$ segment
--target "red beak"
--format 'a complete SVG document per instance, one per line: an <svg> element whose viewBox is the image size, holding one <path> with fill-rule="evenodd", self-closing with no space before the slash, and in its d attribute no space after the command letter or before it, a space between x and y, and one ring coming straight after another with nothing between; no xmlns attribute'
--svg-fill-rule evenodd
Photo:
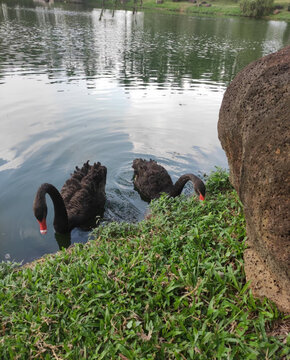
<svg viewBox="0 0 290 360"><path fill-rule="evenodd" d="M38 220L38 222L40 226L40 233L44 235L45 233L46 235L47 231L46 219L44 219L41 221Z"/></svg>
<svg viewBox="0 0 290 360"><path fill-rule="evenodd" d="M201 194L200 193L199 198L200 200L204 201L205 199L205 197Z"/></svg>

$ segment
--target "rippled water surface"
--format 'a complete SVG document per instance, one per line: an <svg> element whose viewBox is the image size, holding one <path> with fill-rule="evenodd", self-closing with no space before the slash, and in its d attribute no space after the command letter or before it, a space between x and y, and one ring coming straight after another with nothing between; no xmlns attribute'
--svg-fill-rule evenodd
<svg viewBox="0 0 290 360"><path fill-rule="evenodd" d="M0 211L0 258L27 262L58 248L52 225L53 210L49 201L48 217L49 231L45 238L40 235L38 225L32 213L32 204L36 190L41 183L50 182L60 189L75 167L88 160L101 162L108 168L106 219L136 221L142 219L147 206L133 189L131 164L135 157L154 158L165 166L175 181L181 173L190 172L201 175L210 172L216 166L227 167L227 162L218 140L216 129L219 109L225 89L236 73L253 60L279 49L289 43L290 25L284 22L262 21L229 18L223 19L203 18L124 11L106 11L100 20L100 9L61 4L45 5L39 2L0 1ZM86 242L88 233L75 229L72 233L71 242Z"/></svg>

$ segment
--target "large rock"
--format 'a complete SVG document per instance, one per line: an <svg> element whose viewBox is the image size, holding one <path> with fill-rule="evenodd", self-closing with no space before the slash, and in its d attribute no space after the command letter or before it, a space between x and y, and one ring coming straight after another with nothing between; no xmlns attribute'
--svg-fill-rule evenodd
<svg viewBox="0 0 290 360"><path fill-rule="evenodd" d="M290 312L290 223L289 219L290 201L289 159L290 155L289 147L290 119L290 45L280 51L262 58L250 64L238 74L229 86L224 96L219 115L218 130L219 138L228 158L231 182L237 191L244 206L247 229L247 249L244 255L247 280L251 280L251 285L254 295L260 297L266 297L274 301L283 312Z"/></svg>

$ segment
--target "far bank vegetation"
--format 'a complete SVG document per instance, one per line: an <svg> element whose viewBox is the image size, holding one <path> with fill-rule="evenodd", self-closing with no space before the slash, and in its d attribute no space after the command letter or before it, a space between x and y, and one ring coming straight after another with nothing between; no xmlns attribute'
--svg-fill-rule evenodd
<svg viewBox="0 0 290 360"><path fill-rule="evenodd" d="M171 0L90 0L91 3L103 7L125 8L131 9L135 12L142 10L159 10L170 12L176 12L190 15L223 16L243 16L255 18L263 18L290 21L290 0L280 0L276 1L272 0L189 0L187 1Z"/></svg>

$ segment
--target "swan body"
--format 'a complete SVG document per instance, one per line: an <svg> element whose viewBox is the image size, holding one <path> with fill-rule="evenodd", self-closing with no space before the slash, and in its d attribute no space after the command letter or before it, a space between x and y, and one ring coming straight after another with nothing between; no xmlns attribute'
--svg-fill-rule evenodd
<svg viewBox="0 0 290 360"><path fill-rule="evenodd" d="M172 180L165 168L155 162L157 161L151 160L135 159L132 166L134 170L134 175L133 180L135 189L138 191L142 199L149 202L153 199L160 197L161 193L166 193L170 196L175 197L181 194L183 188L188 181L193 181L194 189L200 200L205 200L205 186L202 180L194 174L185 174L180 177L174 185Z"/></svg>
<svg viewBox="0 0 290 360"><path fill-rule="evenodd" d="M90 165L88 160L81 168L76 167L75 172L71 174L71 178L66 181L60 192L51 184L45 183L40 186L35 197L33 207L34 214L40 225L40 231L43 235L47 232L46 219L47 214L46 193L51 197L54 208L54 228L57 234L68 234L74 227L89 228L96 224L96 216L103 216L106 197L105 190L107 169L98 162Z"/></svg>

